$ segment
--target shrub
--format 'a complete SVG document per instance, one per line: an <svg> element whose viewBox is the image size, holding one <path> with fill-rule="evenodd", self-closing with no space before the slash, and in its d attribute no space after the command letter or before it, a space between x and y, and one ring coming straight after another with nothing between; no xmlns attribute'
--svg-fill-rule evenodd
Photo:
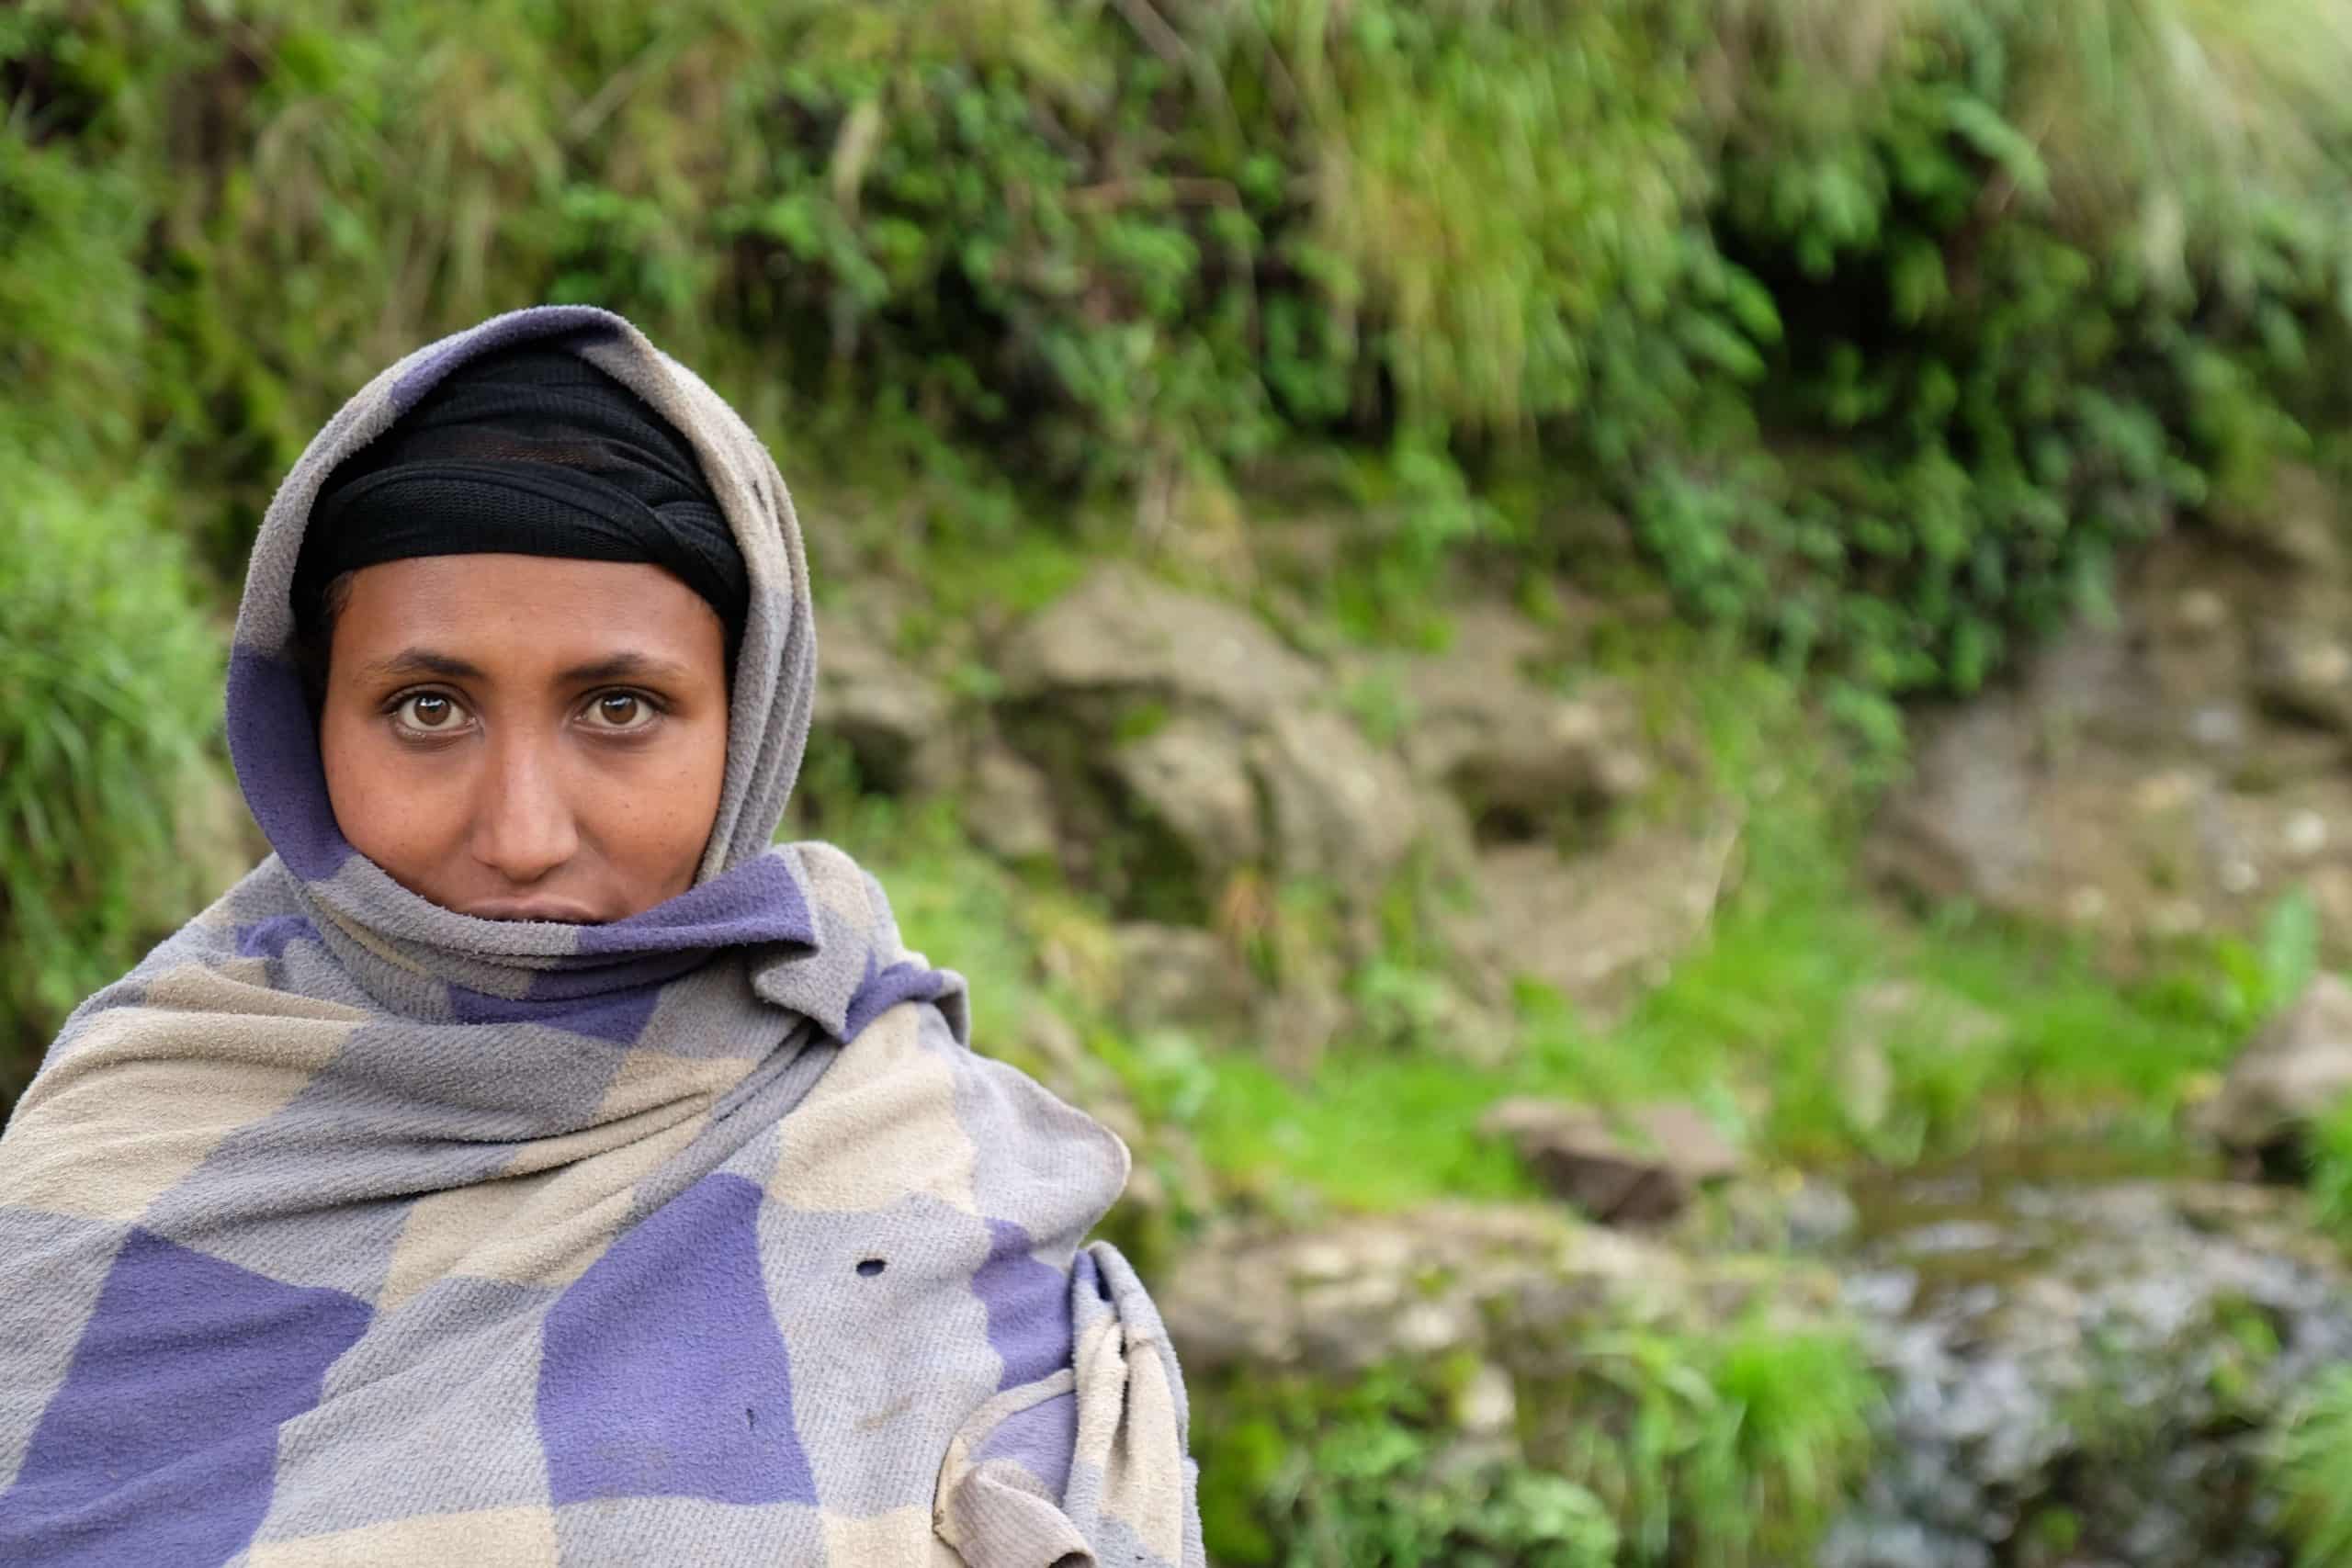
<svg viewBox="0 0 2352 1568"><path fill-rule="evenodd" d="M1771 1324L1758 1318L1703 1337L1634 1328L1581 1337L1569 1348L1569 1368L1542 1393L1530 1453L1602 1498L1624 1532L1627 1562L1728 1567L1806 1561L1867 1460L1876 1387L1852 1340L1831 1328Z"/></svg>
<svg viewBox="0 0 2352 1568"><path fill-rule="evenodd" d="M1251 1388L1210 1391L1207 1416L1216 1432L1203 1444L1202 1508L1207 1548L1221 1562L1307 1568L1604 1568L1617 1559L1618 1533L1597 1498L1573 1483L1505 1458L1450 1456L1442 1410L1428 1379L1389 1367L1351 1386L1330 1390L1302 1377Z"/></svg>
<svg viewBox="0 0 2352 1568"><path fill-rule="evenodd" d="M1520 1450L1463 1449L1447 1430L1445 1394L1470 1369L1450 1363L1379 1369L1356 1383L1333 1388L1306 1377L1206 1387L1202 1393L1203 1516L1211 1551L1222 1561L1319 1568L1326 1564L1690 1564L1718 1568L1806 1561L1867 1460L1876 1387L1850 1339L1834 1330L1754 1320L1702 1334L1579 1325L1566 1348L1572 1369L1564 1376L1518 1379Z"/></svg>
<svg viewBox="0 0 2352 1568"><path fill-rule="evenodd" d="M2109 560L2188 510L2257 495L2272 457L2304 442L2288 405L2318 411L2295 387L2315 334L2342 334L2348 295L2346 163L2352 116L2324 85L2352 70L2352 28L2332 10L2285 3L2215 9L2177 0L2098 0L2062 6L1894 0L1835 9L1787 3L1727 5L1714 70L1721 152L1709 225L1720 254L1770 301L1749 387L1691 400L1673 423L1644 432L1644 459L1613 479L1643 538L1693 615L1744 626L1797 668L1823 665L1872 693L1975 688L2016 639L2099 594Z"/></svg>
<svg viewBox="0 0 2352 1568"><path fill-rule="evenodd" d="M245 852L213 741L226 637L204 614L181 549L149 524L156 498L142 487L94 494L27 451L0 449L9 504L0 510L0 942L11 958L0 985L0 1110L28 1077L49 1034L74 1003L128 967L146 944L184 919L219 887L206 885Z"/></svg>
<svg viewBox="0 0 2352 1568"><path fill-rule="evenodd" d="M2331 1568L2352 1559L2352 1369L2339 1367L2321 1374L2273 1440L2268 1481L2270 1495L2277 1505L2301 1568Z"/></svg>

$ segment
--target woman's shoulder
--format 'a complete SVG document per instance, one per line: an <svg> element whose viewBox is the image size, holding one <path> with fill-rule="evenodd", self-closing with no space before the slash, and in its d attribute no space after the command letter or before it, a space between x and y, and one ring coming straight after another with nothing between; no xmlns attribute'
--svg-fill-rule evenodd
<svg viewBox="0 0 2352 1568"><path fill-rule="evenodd" d="M67 1016L44 1059L44 1068L74 1045L97 1020L123 1009L138 1007L192 1012L253 1011L259 994L274 991L272 960L280 960L290 942L317 936L293 878L273 855L263 861L207 907L155 944L130 971L87 997Z"/></svg>

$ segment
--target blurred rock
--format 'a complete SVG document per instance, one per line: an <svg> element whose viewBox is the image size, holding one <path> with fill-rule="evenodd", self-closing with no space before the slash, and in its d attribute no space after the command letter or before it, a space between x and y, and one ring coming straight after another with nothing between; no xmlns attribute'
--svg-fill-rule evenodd
<svg viewBox="0 0 2352 1568"><path fill-rule="evenodd" d="M1529 1207L1447 1204L1402 1214L1358 1218L1306 1232L1227 1235L1210 1238L1155 1282L1159 1304L1189 1376L1238 1365L1260 1369L1303 1368L1336 1374L1360 1371L1407 1353L1432 1356L1481 1346L1510 1307L1597 1314L1634 1301L1679 1298L1689 1270L1681 1257L1658 1245L1580 1225L1565 1216Z"/></svg>
<svg viewBox="0 0 2352 1568"><path fill-rule="evenodd" d="M1980 1166L1894 1177L1863 1191L1866 1225L1847 1262L1843 1298L1884 1387L1874 1467L1815 1559L1822 1568L1907 1568L1911 1564L2111 1563L2141 1568L2274 1568L2283 1558L2257 1496L2278 1428L2317 1374L2352 1356L2352 1289L2338 1248L2311 1229L2294 1193L2228 1184L2100 1179L2080 1168L2054 1182L1993 1152ZM2052 1517L2069 1521L2070 1553L2015 1555Z"/></svg>
<svg viewBox="0 0 2352 1568"><path fill-rule="evenodd" d="M1451 1413L1455 1428L1468 1438L1504 1438L1512 1435L1518 1412L1515 1386L1507 1371L1490 1362L1482 1362L1453 1394Z"/></svg>
<svg viewBox="0 0 2352 1568"><path fill-rule="evenodd" d="M820 610L818 614L819 671L814 725L845 741L857 760L862 779L870 787L884 794L927 793L943 787L955 773L946 704L935 687L896 658L881 637L857 617Z"/></svg>
<svg viewBox="0 0 2352 1568"><path fill-rule="evenodd" d="M1137 830L1163 834L1182 863L1163 869L1190 879L1195 903L1212 903L1234 871L1248 867L1326 885L1359 906L1384 888L1424 831L1425 806L1405 764L1335 708L1328 673L1282 644L1262 623L1239 607L1165 586L1126 565L1105 566L1013 633L1000 663L1023 751L1044 769L1062 801L1061 838L1076 857L1073 874L1106 886L1131 909L1146 907L1133 863L1155 856L1150 847L1121 842Z"/></svg>
<svg viewBox="0 0 2352 1568"><path fill-rule="evenodd" d="M2256 634L2255 693L2269 709L2280 716L2341 732L2352 729L2352 646L2338 631L2341 621L2330 615L2327 619L2290 618L2260 626Z"/></svg>
<svg viewBox="0 0 2352 1568"><path fill-rule="evenodd" d="M1508 1139L1545 1186L1592 1219L1614 1225L1657 1224L1681 1213L1702 1186L1729 1178L1740 1168L1740 1155L1697 1108L1676 1101L1642 1106L1613 1115L1590 1107L1519 1097L1497 1103L1480 1122L1483 1134Z"/></svg>
<svg viewBox="0 0 2352 1568"><path fill-rule="evenodd" d="M1125 922L1114 928L1120 956L1119 1011L1130 1025L1173 1022L1236 1022L1247 1017L1257 997L1257 988L1247 968L1224 940L1207 930L1148 922Z"/></svg>
<svg viewBox="0 0 2352 1568"><path fill-rule="evenodd" d="M1827 1180L1806 1177L1784 1199L1785 1245L1799 1251L1826 1251L1850 1239L1859 1226L1859 1209L1844 1189Z"/></svg>
<svg viewBox="0 0 2352 1568"><path fill-rule="evenodd" d="M2352 987L2333 974L2318 976L2294 1003L2265 1025L2233 1063L2218 1093L2196 1110L2197 1127L2233 1153L2252 1157L2275 1173L2298 1169L2312 1124L2333 1111L2352 1091Z"/></svg>
<svg viewBox="0 0 2352 1568"><path fill-rule="evenodd" d="M2167 939L2216 931L2252 934L2267 908L2291 886L2307 886L2320 908L2324 951L2352 959L2352 772L2345 767L2352 725L2352 587L2340 554L2183 528L2151 546L2125 569L2112 623L2085 621L2030 656L2005 685L1920 721L1911 783L1890 797L1870 839L1869 862L1882 876L1930 901L1962 900L2027 919L2082 930L2111 962L2131 964Z"/></svg>
<svg viewBox="0 0 2352 1568"><path fill-rule="evenodd" d="M1860 1222L1859 1209L1844 1189L1826 1179L1776 1169L1747 1171L1724 1185L1711 1201L1692 1212L1698 1223L1677 1227L1678 1244L1713 1250L1768 1253L1828 1253L1852 1239Z"/></svg>
<svg viewBox="0 0 2352 1568"><path fill-rule="evenodd" d="M1405 661L1398 677L1408 722L1400 739L1404 755L1416 775L1452 790L1476 818L1493 825L1498 818L1523 829L1566 812L1603 807L1639 793L1654 771L1640 748L1637 719L1621 689L1609 682L1594 681L1570 698L1536 685L1522 670L1545 646L1543 633L1509 609L1487 604L1457 615L1455 638L1446 652Z"/></svg>
<svg viewBox="0 0 2352 1568"><path fill-rule="evenodd" d="M1114 746L1108 758L1109 773L1181 843L1203 876L1213 883L1233 868L1257 861L1264 852L1258 794L1245 760L1242 739L1230 725L1210 716L1182 716L1170 719L1149 734Z"/></svg>
<svg viewBox="0 0 2352 1568"><path fill-rule="evenodd" d="M992 737L981 744L969 765L961 800L964 823L975 840L992 854L1010 862L1051 859L1058 849L1052 784L1043 770Z"/></svg>
<svg viewBox="0 0 2352 1568"><path fill-rule="evenodd" d="M1283 645L1261 622L1238 606L1176 590L1122 562L1098 568L1080 586L1035 615L1012 637L999 666L1010 696L1019 699L1091 694L1148 693L1261 722L1310 701L1322 683L1315 667Z"/></svg>
<svg viewBox="0 0 2352 1568"><path fill-rule="evenodd" d="M1706 835L1662 827L1630 835L1583 856L1564 857L1544 842L1500 845L1478 852L1475 875L1484 908L1457 920L1452 937L1468 958L1504 977L1524 976L1551 987L1597 1021L1605 1021L1643 990L1662 981L1671 962L1705 931L1726 879L1737 836L1727 828Z"/></svg>
<svg viewBox="0 0 2352 1568"><path fill-rule="evenodd" d="M1421 832L1421 815L1413 784L1396 759L1372 747L1353 724L1333 712L1310 708L1276 714L1250 750L1250 758L1269 807L1275 868L1287 876L1320 881L1358 899L1376 895L1396 870Z"/></svg>

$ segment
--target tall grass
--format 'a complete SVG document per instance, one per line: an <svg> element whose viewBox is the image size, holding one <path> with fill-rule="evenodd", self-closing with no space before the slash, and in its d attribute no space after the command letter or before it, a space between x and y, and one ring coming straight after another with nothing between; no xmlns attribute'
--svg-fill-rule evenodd
<svg viewBox="0 0 2352 1568"><path fill-rule="evenodd" d="M2338 1568L2352 1561L2352 1368L2337 1368L2317 1378L2275 1439L2267 1477L2269 1494L2280 1510L2290 1539L2296 1544L2298 1568Z"/></svg>
<svg viewBox="0 0 2352 1568"><path fill-rule="evenodd" d="M224 632L205 612L176 541L157 536L148 519L157 499L138 487L101 492L26 451L0 445L0 484L9 496L0 513L0 948L8 957L0 979L0 1108L14 1099L54 1022L77 1000L129 966L146 944L193 912L250 852L214 745Z"/></svg>

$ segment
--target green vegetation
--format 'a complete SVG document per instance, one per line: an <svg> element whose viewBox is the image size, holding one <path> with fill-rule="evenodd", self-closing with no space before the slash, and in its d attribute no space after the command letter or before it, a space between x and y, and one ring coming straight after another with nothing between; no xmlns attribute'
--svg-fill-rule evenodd
<svg viewBox="0 0 2352 1568"><path fill-rule="evenodd" d="M0 985L0 1031L19 1021L59 1019L85 996L126 970L158 930L178 922L246 865L252 845L209 759L225 652L222 627L207 615L175 541L157 537L147 521L157 497L140 487L95 495L0 440L0 469L10 499L0 513L0 604L7 607L0 648L0 930L10 959ZM0 1104L12 1100L46 1043L25 1031L13 1044L0 1032Z"/></svg>
<svg viewBox="0 0 2352 1568"><path fill-rule="evenodd" d="M282 466L344 389L419 338L522 299L593 299L625 310L737 394L786 448L1001 485L1014 473L1131 496L1148 532L1193 525L1217 488L1274 453L1330 441L1393 452L1408 502L1388 544L1423 557L1478 539L1545 556L1567 544L1547 502L1563 482L1621 504L1685 605L1878 693L1976 684L2009 637L2094 591L2104 560L2183 507L2242 498L2344 400L2323 368L2343 335L2351 26L2318 1L2099 0L2067 7L1937 0L1630 0L1324 6L1260 0L1159 11L998 0L841 6L707 0L639 11L527 0L373 10L278 1L223 12L34 0L0 25L11 107L0 145L29 333L10 351L52 419L161 442L197 481L182 502L225 567ZM933 525L1004 527L1012 512L985 503ZM55 308L62 282L100 310Z"/></svg>
<svg viewBox="0 0 2352 1568"><path fill-rule="evenodd" d="M1382 1369L1337 1392L1301 1377L1213 1393L1214 1424L1201 1432L1195 1450L1216 1459L1204 1468L1202 1483L1203 1526L1210 1551L1223 1563L1306 1568L1445 1562L1536 1568L1599 1568L1617 1561L1618 1534L1602 1505L1589 1491L1561 1476L1502 1460L1441 1472L1435 1464L1444 1438L1443 1391L1401 1369Z"/></svg>
<svg viewBox="0 0 2352 1568"><path fill-rule="evenodd" d="M1449 1407L1478 1368L1453 1361L1417 1371L1390 1366L1339 1390L1302 1376L1214 1388L1204 1403L1214 1414L1202 1439L1204 1531L1218 1562L1306 1568L1445 1562L1576 1568L1606 1563L1731 1568L1803 1561L1867 1452L1867 1417L1877 1393L1850 1344L1831 1336L1757 1320L1713 1339L1628 1326L1584 1325L1560 1371L1516 1379L1525 1447L1542 1459L1443 1462Z"/></svg>
<svg viewBox="0 0 2352 1568"><path fill-rule="evenodd" d="M2301 1568L2327 1568L2352 1559L2352 1369L2338 1368L2317 1380L2290 1424L2278 1435L2269 1472L2270 1491L2300 1548L2296 1560Z"/></svg>
<svg viewBox="0 0 2352 1568"><path fill-rule="evenodd" d="M1850 1343L1822 1331L1757 1320L1704 1341L1637 1329L1593 1336L1577 1347L1573 1372L1530 1403L1538 1429L1530 1449L1593 1488L1626 1523L1630 1561L1725 1568L1804 1561L1868 1452L1867 1419L1877 1392Z"/></svg>

